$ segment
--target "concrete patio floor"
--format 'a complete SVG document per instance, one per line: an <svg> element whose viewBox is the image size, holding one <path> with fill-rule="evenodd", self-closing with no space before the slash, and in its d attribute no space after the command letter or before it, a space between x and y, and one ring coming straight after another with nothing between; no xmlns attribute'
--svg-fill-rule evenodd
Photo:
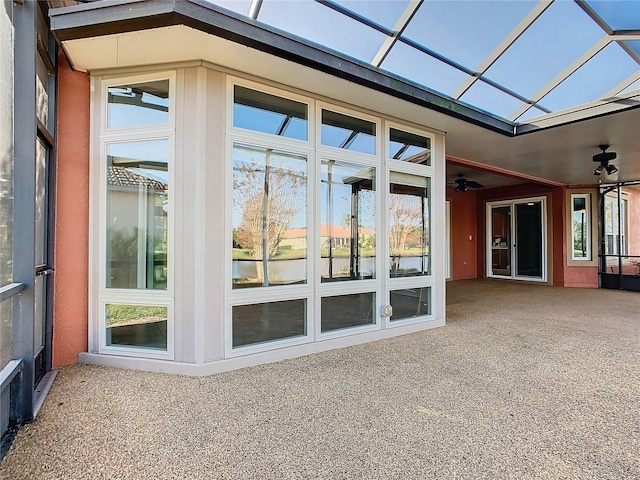
<svg viewBox="0 0 640 480"><path fill-rule="evenodd" d="M202 378L194 378L82 365L62 368L36 421L22 428L0 467L0 479L209 479L213 478L334 479L346 478L385 479L640 479L640 293L573 289L490 280L449 282L447 326L411 335Z"/></svg>

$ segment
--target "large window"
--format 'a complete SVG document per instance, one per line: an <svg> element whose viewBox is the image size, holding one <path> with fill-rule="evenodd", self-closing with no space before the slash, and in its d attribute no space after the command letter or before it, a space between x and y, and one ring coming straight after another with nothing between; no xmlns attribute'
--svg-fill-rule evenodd
<svg viewBox="0 0 640 480"><path fill-rule="evenodd" d="M376 176L376 168L341 161L329 160L321 160L321 206L320 240L321 262L320 273L322 282L349 280L373 279L376 275L375 267L376 261L376 198L375 194Z"/></svg>
<svg viewBox="0 0 640 480"><path fill-rule="evenodd" d="M241 288L306 283L307 275L307 159L305 155L267 148L234 143L233 148L233 228L232 232L233 254L233 288Z"/></svg>
<svg viewBox="0 0 640 480"><path fill-rule="evenodd" d="M389 267L389 277L399 277L429 275L430 270L429 249L429 240L430 236L429 227L429 178L400 172L390 172L388 205L389 213L388 227L390 260Z"/></svg>
<svg viewBox="0 0 640 480"><path fill-rule="evenodd" d="M103 206L101 228L101 279L99 285L99 304L93 309L100 317L99 343L101 352L131 355L171 358L173 349L173 261L172 208L174 200L173 184L173 103L172 94L173 74L163 78L143 77L134 78L129 81L106 81L102 83L102 109L104 122L101 129L101 182L100 189Z"/></svg>
<svg viewBox="0 0 640 480"><path fill-rule="evenodd" d="M361 332L422 322L431 318L434 280L431 274L431 218L432 138L417 130L383 123L382 119L247 82L243 86L229 78L228 98L231 106L227 128L227 183L230 189L226 237L229 276L226 280L226 355L234 356Z"/></svg>

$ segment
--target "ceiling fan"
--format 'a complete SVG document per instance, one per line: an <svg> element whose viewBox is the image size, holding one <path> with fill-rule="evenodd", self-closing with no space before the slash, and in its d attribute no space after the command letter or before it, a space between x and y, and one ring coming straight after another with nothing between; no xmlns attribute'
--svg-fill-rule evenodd
<svg viewBox="0 0 640 480"><path fill-rule="evenodd" d="M468 188L476 188L474 189L484 188L484 185L472 180L468 180L462 176L464 175L460 173L454 181L456 185L455 190L457 192L464 192L468 190Z"/></svg>

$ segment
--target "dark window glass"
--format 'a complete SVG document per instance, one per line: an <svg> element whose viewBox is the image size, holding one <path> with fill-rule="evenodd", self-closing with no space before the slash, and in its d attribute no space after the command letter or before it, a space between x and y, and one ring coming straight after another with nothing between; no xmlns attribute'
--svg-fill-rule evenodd
<svg viewBox="0 0 640 480"><path fill-rule="evenodd" d="M326 297L321 298L321 331L325 332L376 323L375 292L367 292L355 294Z"/></svg>
<svg viewBox="0 0 640 480"><path fill-rule="evenodd" d="M306 335L306 299L301 299L248 305L232 306L232 336L233 348L237 347Z"/></svg>
<svg viewBox="0 0 640 480"><path fill-rule="evenodd" d="M308 137L308 108L306 104L277 96L253 90L236 84L234 92L233 126L265 133L306 141Z"/></svg>
<svg viewBox="0 0 640 480"><path fill-rule="evenodd" d="M106 309L106 346L123 346L149 348L163 350L167 350L167 306L134 305L107 304Z"/></svg>
<svg viewBox="0 0 640 480"><path fill-rule="evenodd" d="M421 288L413 288L394 290L390 291L390 299L393 311L393 315L390 318L391 322L431 314L431 287L423 287Z"/></svg>

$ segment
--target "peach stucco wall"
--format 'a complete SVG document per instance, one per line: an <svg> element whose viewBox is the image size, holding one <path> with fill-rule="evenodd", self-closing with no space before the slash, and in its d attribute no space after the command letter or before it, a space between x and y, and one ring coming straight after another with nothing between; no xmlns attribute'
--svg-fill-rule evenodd
<svg viewBox="0 0 640 480"><path fill-rule="evenodd" d="M450 237L451 243L451 278L455 280L477 278L477 218L476 209L477 195L475 191L457 192L451 187L447 187L446 199L450 201L451 229Z"/></svg>
<svg viewBox="0 0 640 480"><path fill-rule="evenodd" d="M55 228L55 270L53 336L53 367L76 363L78 354L87 350L88 334L88 234L89 208L88 203L89 179L90 80L87 74L72 71L62 51L60 51L58 76L59 82L58 97L57 154Z"/></svg>

